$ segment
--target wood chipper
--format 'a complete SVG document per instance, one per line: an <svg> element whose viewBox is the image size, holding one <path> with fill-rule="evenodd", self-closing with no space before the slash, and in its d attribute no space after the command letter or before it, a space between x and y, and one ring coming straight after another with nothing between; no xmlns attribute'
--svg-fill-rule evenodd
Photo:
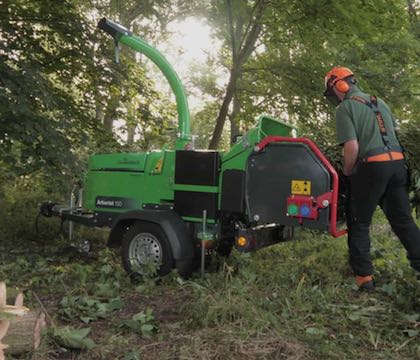
<svg viewBox="0 0 420 360"><path fill-rule="evenodd" d="M293 137L293 127L271 117L263 115L259 118L256 125L245 134L226 152L191 149L190 120L187 99L182 85L172 67L158 51L120 25L103 18L98 24L99 28L112 36L117 44L121 43L145 55L156 64L166 77L176 97L179 126L175 149L138 153L101 154L91 156L83 188L83 197L78 206L70 207L49 202L41 205L41 213L46 216L58 216L62 219L93 227L111 227L108 242L109 247L121 247L121 254L124 267L129 274L143 274L150 263L157 267L159 275L165 275L175 267L181 275L188 275L206 249L213 249L227 256L233 246L243 252L252 251L271 244L286 240L284 228L299 227L329 231L335 238L346 232L337 228L339 181L337 173L323 154L310 139Z"/></svg>

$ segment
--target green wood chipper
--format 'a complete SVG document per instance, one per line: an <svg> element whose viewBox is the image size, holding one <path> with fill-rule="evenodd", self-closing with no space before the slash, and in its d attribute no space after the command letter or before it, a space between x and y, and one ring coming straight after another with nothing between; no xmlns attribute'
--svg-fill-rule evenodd
<svg viewBox="0 0 420 360"><path fill-rule="evenodd" d="M207 249L213 249L223 255L228 255L234 245L241 252L252 251L287 239L286 230L298 226L329 231L335 238L346 232L337 228L339 181L337 173L323 154L310 139L293 137L294 128L287 124L265 115L260 116L255 126L240 138L227 152L192 149L188 103L182 84L169 63L158 51L120 25L103 18L98 27L113 37L115 41L143 54L156 64L168 81L176 99L178 115L178 132L175 149L138 153L99 154L90 157L88 169L83 186L83 199L79 199L79 205L70 207L48 202L41 205L41 213L46 216L57 216L62 219L93 227L110 227L108 247L120 247L124 268L131 274L143 274L151 263L155 266L159 275L165 275L174 268L182 275L187 276Z"/></svg>

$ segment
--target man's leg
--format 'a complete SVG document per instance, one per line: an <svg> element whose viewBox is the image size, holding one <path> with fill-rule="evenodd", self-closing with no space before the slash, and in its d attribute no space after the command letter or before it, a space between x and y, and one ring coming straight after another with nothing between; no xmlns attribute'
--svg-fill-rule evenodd
<svg viewBox="0 0 420 360"><path fill-rule="evenodd" d="M350 185L350 196L347 214L348 235L349 257L350 264L356 276L365 276L372 275L373 271L373 267L370 255L370 244L369 229L373 214L385 190L389 176L389 165L386 163L362 163L357 166L355 173L351 176Z"/></svg>
<svg viewBox="0 0 420 360"><path fill-rule="evenodd" d="M412 266L415 270L420 271L420 232L413 219L406 186L407 182L407 174L402 161L394 163L395 171L386 190L383 198L381 202L381 206L393 230L407 251L407 254Z"/></svg>

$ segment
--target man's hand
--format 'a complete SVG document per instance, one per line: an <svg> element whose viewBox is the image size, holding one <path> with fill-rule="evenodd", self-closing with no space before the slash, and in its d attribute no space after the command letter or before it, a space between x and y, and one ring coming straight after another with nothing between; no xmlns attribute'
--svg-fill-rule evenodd
<svg viewBox="0 0 420 360"><path fill-rule="evenodd" d="M343 152L343 160L344 164L343 171L344 175L349 176L351 175L352 171L353 168L357 161L359 150L359 145L357 140L353 139L348 141L344 143Z"/></svg>

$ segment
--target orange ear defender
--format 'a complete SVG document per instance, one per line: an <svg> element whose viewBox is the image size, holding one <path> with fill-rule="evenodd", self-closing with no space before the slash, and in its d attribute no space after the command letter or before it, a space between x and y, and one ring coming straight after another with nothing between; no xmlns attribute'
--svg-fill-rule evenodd
<svg viewBox="0 0 420 360"><path fill-rule="evenodd" d="M334 94L333 89L335 86L338 91L345 93L349 91L350 87L345 79L349 77L354 75L352 71L345 67L336 66L325 75L325 88L324 95L329 96Z"/></svg>
<svg viewBox="0 0 420 360"><path fill-rule="evenodd" d="M335 84L336 89L341 92L343 93L347 93L348 92L350 88L348 83L344 80L338 80Z"/></svg>

